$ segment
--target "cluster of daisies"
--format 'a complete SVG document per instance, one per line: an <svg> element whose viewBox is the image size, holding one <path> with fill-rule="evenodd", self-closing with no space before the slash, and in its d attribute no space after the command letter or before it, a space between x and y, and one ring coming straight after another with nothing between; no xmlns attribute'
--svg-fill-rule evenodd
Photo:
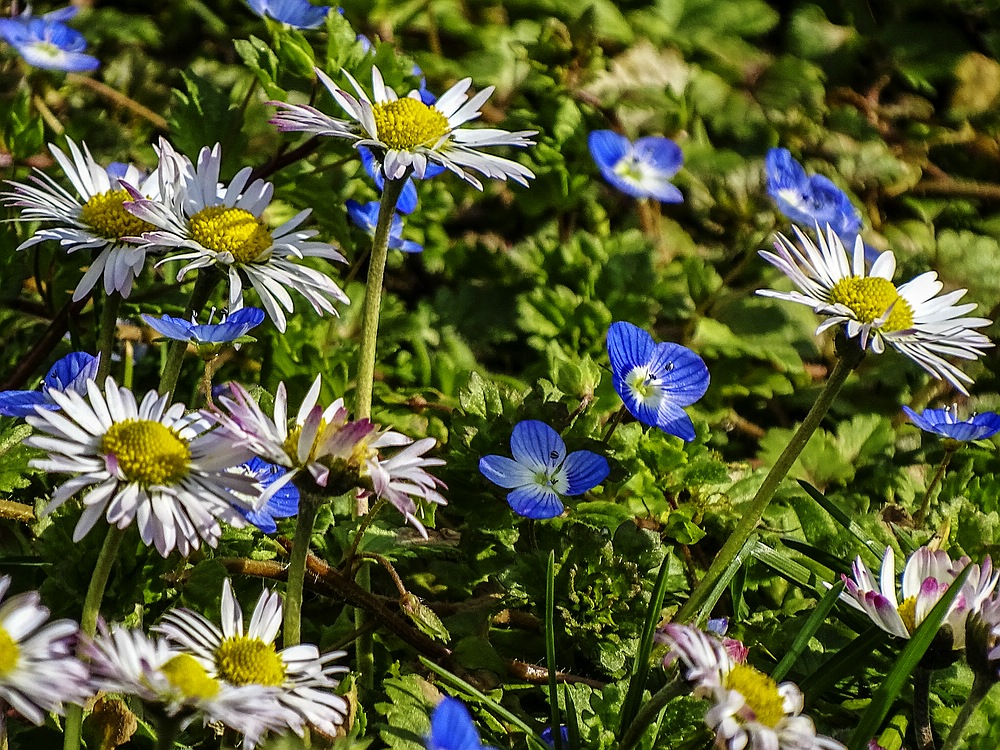
<svg viewBox="0 0 1000 750"><path fill-rule="evenodd" d="M995 593L1000 574L994 571L988 556L980 566L965 557L953 561L946 552L921 546L910 555L903 572L901 590L897 590L894 552L890 546L885 553L878 582L860 557L854 563L851 576L842 576L846 587L840 598L865 614L884 632L901 639L909 639L964 569L971 566L923 663L929 668L951 665L967 651L969 664L985 669L990 684L1000 681L1000 600ZM841 742L817 734L812 720L802 714L804 696L792 682L779 683L746 661L750 651L741 643L691 626L671 624L657 632L657 640L669 648L664 664L669 668L679 661L693 694L710 702L704 721L715 733L717 747L731 750L746 748L813 748L817 750L843 750Z"/></svg>
<svg viewBox="0 0 1000 750"><path fill-rule="evenodd" d="M313 644L303 644L279 650L276 645L283 607L277 593L265 590L258 600L248 626L228 580L223 587L220 624L183 607L168 611L149 635L141 629L102 625L100 634L90 639L80 634L76 623L68 620L49 621L49 610L40 604L37 591L18 594L0 603L0 699L33 723L42 724L48 712L63 713L65 703L85 704L99 692L118 695L142 704L149 717L165 716L186 725L199 718L205 723L220 722L244 736L243 748L254 747L265 733L293 731L301 735L307 726L333 736L346 717L347 701L334 693L339 681L333 676L347 669L335 663L344 652L321 653ZM7 576L0 578L0 600L4 599L11 582ZM75 651L87 658L78 660Z"/></svg>

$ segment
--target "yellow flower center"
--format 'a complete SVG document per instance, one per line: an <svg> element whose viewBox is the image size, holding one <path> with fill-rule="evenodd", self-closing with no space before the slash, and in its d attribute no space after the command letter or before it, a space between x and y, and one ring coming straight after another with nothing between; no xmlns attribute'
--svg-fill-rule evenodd
<svg viewBox="0 0 1000 750"><path fill-rule="evenodd" d="M210 677L202 665L192 656L188 654L179 654L166 662L160 669L171 685L182 693L188 699L204 699L211 698L218 694L220 686L218 681Z"/></svg>
<svg viewBox="0 0 1000 750"><path fill-rule="evenodd" d="M392 150L412 150L421 145L431 145L450 131L450 126L446 117L433 107L424 104L419 100L408 97L389 102L372 105L377 138Z"/></svg>
<svg viewBox="0 0 1000 750"><path fill-rule="evenodd" d="M92 196L81 208L80 218L97 236L120 243L123 237L136 236L156 229L153 225L131 214L123 208L123 203L133 199L125 189L109 191Z"/></svg>
<svg viewBox="0 0 1000 750"><path fill-rule="evenodd" d="M888 317L879 330L889 332L908 329L914 324L913 312L908 302L899 295L895 286L886 279L878 277L860 277L854 276L842 279L835 284L830 293L832 300L849 308L861 323L871 323L884 316L891 307Z"/></svg>
<svg viewBox="0 0 1000 750"><path fill-rule="evenodd" d="M101 453L113 455L120 469L128 481L148 485L175 484L186 476L190 467L191 453L188 442L182 438L177 433L159 422L148 420L129 419L112 425L101 439L100 447Z"/></svg>
<svg viewBox="0 0 1000 750"><path fill-rule="evenodd" d="M779 692L778 685L772 678L745 664L736 664L726 676L725 685L727 689L737 691L744 697L747 707L753 712L755 721L773 729L785 715L784 701Z"/></svg>
<svg viewBox="0 0 1000 750"><path fill-rule="evenodd" d="M915 631L917 626L915 613L916 601L916 597L912 596L905 599L898 607L898 612L908 632L911 634Z"/></svg>
<svg viewBox="0 0 1000 750"><path fill-rule="evenodd" d="M222 641L215 654L215 665L219 676L234 685L240 686L251 684L270 686L277 686L283 684L285 677L284 663L272 644L266 643L259 639L242 636L236 636Z"/></svg>
<svg viewBox="0 0 1000 750"><path fill-rule="evenodd" d="M18 663L20 654L20 649L17 643L7 630L0 626L0 678L5 677L15 669Z"/></svg>
<svg viewBox="0 0 1000 750"><path fill-rule="evenodd" d="M244 209L221 206L213 206L201 210L188 220L192 238L204 247L218 253L230 253L238 263L251 263L260 260L262 255L273 246L272 236L262 221Z"/></svg>

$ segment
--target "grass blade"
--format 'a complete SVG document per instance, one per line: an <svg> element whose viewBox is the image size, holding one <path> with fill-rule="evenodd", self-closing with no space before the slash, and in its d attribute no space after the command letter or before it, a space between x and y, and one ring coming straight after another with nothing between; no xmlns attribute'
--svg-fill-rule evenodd
<svg viewBox="0 0 1000 750"><path fill-rule="evenodd" d="M911 673L918 665L948 614L952 604L972 570L972 565L967 565L912 635L907 644L872 699L870 704L860 720L847 745L848 750L864 750L889 712L894 701L901 691Z"/></svg>
<svg viewBox="0 0 1000 750"><path fill-rule="evenodd" d="M543 741L532 727L519 717L464 680L423 656L418 656L420 662L427 668L439 676L443 681L459 691L480 701L484 706L488 710L498 718L508 722L521 731L525 733L528 744L536 750L552 750L549 746Z"/></svg>
<svg viewBox="0 0 1000 750"><path fill-rule="evenodd" d="M840 508L815 487L806 481L799 480L799 484L806 493L811 497L839 523L861 542L867 551L871 553L876 561L881 561L885 546L878 543L861 527Z"/></svg>
<svg viewBox="0 0 1000 750"><path fill-rule="evenodd" d="M867 659L882 642L888 638L887 634L875 625L862 633L849 644L821 664L814 672L799 683L799 687L805 695L807 703L813 703L828 690L861 666L870 663Z"/></svg>
<svg viewBox="0 0 1000 750"><path fill-rule="evenodd" d="M554 750L563 750L560 715L558 701L558 690L556 678L557 670L555 656L554 611L554 577L555 553L551 550L547 561L546 588L545 632L546 650L546 657L548 673L548 686L552 736Z"/></svg>
<svg viewBox="0 0 1000 750"><path fill-rule="evenodd" d="M582 750L579 722L578 716L569 686L563 684L566 708L569 744L569 750Z"/></svg>
<svg viewBox="0 0 1000 750"><path fill-rule="evenodd" d="M715 606L719 599L726 590L733 578L740 569L754 548L757 538L757 534L752 534L730 563L724 570L716 583L707 595L704 603L694 620L695 625L705 619Z"/></svg>
<svg viewBox="0 0 1000 750"><path fill-rule="evenodd" d="M809 641L825 620L830 611L835 605L845 585L842 581L834 585L822 598L792 643L791 647L772 672L771 676L776 682L780 682L807 647Z"/></svg>
<svg viewBox="0 0 1000 750"><path fill-rule="evenodd" d="M666 592L667 576L670 557L665 556L660 566L644 621L642 633L632 669L617 735L620 740L638 713L641 701L645 689L649 671L649 663L656 627L659 623L662 610L663 600Z"/></svg>

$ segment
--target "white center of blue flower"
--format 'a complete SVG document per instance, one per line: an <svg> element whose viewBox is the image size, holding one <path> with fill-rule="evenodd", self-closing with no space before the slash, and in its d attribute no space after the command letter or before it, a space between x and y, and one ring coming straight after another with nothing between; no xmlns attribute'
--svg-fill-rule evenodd
<svg viewBox="0 0 1000 750"><path fill-rule="evenodd" d="M614 167L614 172L621 177L627 180L630 180L636 183L641 183L644 176L643 164L634 155L624 157L617 162Z"/></svg>
<svg viewBox="0 0 1000 750"><path fill-rule="evenodd" d="M65 52L51 42L43 41L37 41L31 44L32 51L48 56L54 60L60 58Z"/></svg>
<svg viewBox="0 0 1000 750"><path fill-rule="evenodd" d="M638 401L644 403L657 402L664 397L664 382L662 378L655 375L651 372L648 365L638 365L626 377L626 383Z"/></svg>

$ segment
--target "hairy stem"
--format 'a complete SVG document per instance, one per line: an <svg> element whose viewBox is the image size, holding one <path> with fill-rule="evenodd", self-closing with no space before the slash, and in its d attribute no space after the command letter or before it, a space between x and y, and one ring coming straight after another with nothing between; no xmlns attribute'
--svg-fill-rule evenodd
<svg viewBox="0 0 1000 750"><path fill-rule="evenodd" d="M388 251L389 236L396 205L406 180L409 176L408 172L403 177L396 179L386 179L382 195L369 266L362 317L361 340L355 397L355 419L367 418L371 415L378 329L384 277Z"/></svg>
<svg viewBox="0 0 1000 750"><path fill-rule="evenodd" d="M957 446L947 446L943 458L924 495L921 505L913 519L915 527L920 528L922 527L930 505L932 494L943 478L953 456L957 449Z"/></svg>
<svg viewBox="0 0 1000 750"><path fill-rule="evenodd" d="M660 711L674 698L686 691L686 684L679 677L675 677L649 699L641 708L622 739L620 750L628 750L638 742L646 728L653 723Z"/></svg>
<svg viewBox="0 0 1000 750"><path fill-rule="evenodd" d="M301 639L301 609L307 558L313 529L318 512L321 505L318 498L303 493L296 522L295 534L291 548L283 620L283 644L285 648L299 644Z"/></svg>
<svg viewBox="0 0 1000 750"><path fill-rule="evenodd" d="M100 607L109 577L119 548L126 531L110 525L100 552L86 594L80 624L81 633L88 638L93 637L96 632ZM81 743L81 732L83 716L83 707L73 704L66 706L66 715L64 741L64 750L79 750ZM83 658L82 651L78 649L78 657Z"/></svg>
<svg viewBox="0 0 1000 750"><path fill-rule="evenodd" d="M687 622L694 618L723 573L737 555L758 524L778 487L822 421L847 378L863 357L864 351L848 341L850 348L842 354L823 389L805 419L766 476L758 491L748 505L734 531L728 538L696 589L674 618L676 622Z"/></svg>
<svg viewBox="0 0 1000 750"><path fill-rule="evenodd" d="M164 395L174 391L179 377L183 361L188 345L188 341L178 341L174 340L169 343L167 358L158 388L159 394ZM200 271L196 281L188 304L183 317L188 320L192 314L202 310L208 302L220 278L214 268L207 268Z"/></svg>
<svg viewBox="0 0 1000 750"><path fill-rule="evenodd" d="M943 745L941 750L953 750L957 747L966 726L968 722L974 714L978 706L988 693L994 684L991 678L977 673L968 697L953 725Z"/></svg>
<svg viewBox="0 0 1000 750"><path fill-rule="evenodd" d="M103 384L110 373L112 360L112 352L116 338L117 326L117 317L121 302L121 295L116 292L106 296L101 310L97 340L98 354L100 358L96 381L99 385Z"/></svg>
<svg viewBox="0 0 1000 750"><path fill-rule="evenodd" d="M933 731L930 716L930 687L932 670L922 667L917 667L913 672L914 684L914 697L913 710L914 730L917 750L935 750Z"/></svg>

